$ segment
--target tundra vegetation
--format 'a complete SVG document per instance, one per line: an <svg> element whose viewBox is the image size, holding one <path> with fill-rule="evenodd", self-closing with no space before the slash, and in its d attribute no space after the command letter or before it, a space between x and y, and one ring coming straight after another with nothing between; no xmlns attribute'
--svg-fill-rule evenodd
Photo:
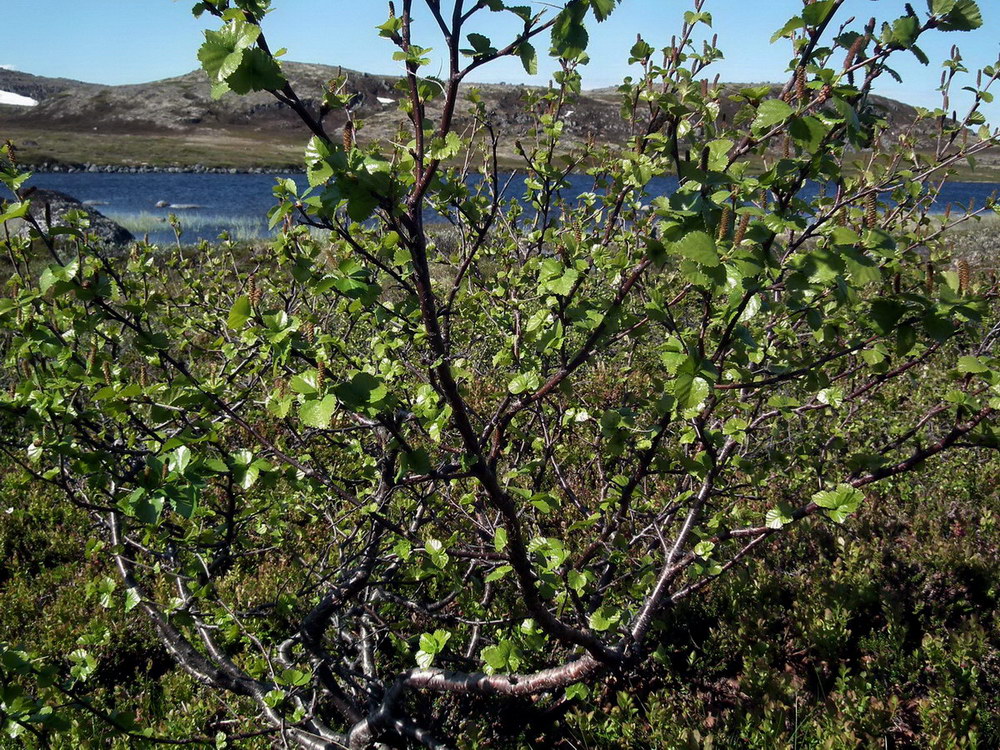
<svg viewBox="0 0 1000 750"><path fill-rule="evenodd" d="M352 91L333 80L320 110L303 104L264 33L269 0L204 0L193 11L219 18L198 55L219 97L267 90L303 119L308 189L278 182L271 245L133 246L126 258L106 254L80 221L52 227L27 212L31 198L11 144L3 148L3 180L13 194L1 218L26 218L33 236L2 239L11 273L0 302L5 521L0 719L8 741L24 747L189 744L223 747L723 747L994 746L999 743L997 599L996 409L1000 407L996 281L949 253L950 228L994 206L928 215L948 171L995 144L981 112L1000 67L970 74L956 49L944 64L942 108L921 113L938 133L930 156L908 134L889 144L867 97L900 54L929 62L919 46L927 35L974 31L983 21L973 0L935 0L888 21L842 19L842 0L807 1L774 38L793 50L785 86L740 89L738 115L722 120L710 8L697 0L671 39L638 39L629 54L637 73L621 85L621 112L633 136L621 146L560 147L564 113L580 90L590 23L606 20L616 0L572 0L537 10L499 0L425 2L415 24L413 0L401 0L378 30L406 71L400 83L400 134L390 143L368 143L360 120L328 133L325 114L348 106ZM458 86L495 60L514 55L533 73L540 44L559 62L552 84L527 96L538 126L514 145L527 178L523 195L508 196L496 160L501 134L474 93L462 100ZM679 179L674 195L651 199L644 188L664 174ZM498 16L513 17L521 30L502 40L484 35ZM566 195L568 175L591 177L589 193ZM961 85L971 108L953 115L947 99ZM426 74L433 45L445 67L441 79ZM451 223L447 234L429 230L429 214ZM460 108L473 125L456 130Z"/></svg>

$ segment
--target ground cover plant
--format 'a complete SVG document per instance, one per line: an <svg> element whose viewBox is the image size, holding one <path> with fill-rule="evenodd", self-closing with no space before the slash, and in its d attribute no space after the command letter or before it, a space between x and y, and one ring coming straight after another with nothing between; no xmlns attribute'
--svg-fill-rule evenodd
<svg viewBox="0 0 1000 750"><path fill-rule="evenodd" d="M972 0L935 0L886 23L841 21L839 0L808 3L777 33L795 52L786 86L741 89L737 117L721 121L709 8L698 1L664 50L640 38L630 52L639 74L622 85L622 111L634 135L626 146L561 149L562 116L580 87L589 23L614 12L612 0L574 0L543 13L501 2L426 2L427 24L414 24L411 0L392 6L380 31L404 66L400 134L393 144L366 143L344 82L332 81L322 108L312 111L286 81L263 31L269 2L217 0L194 7L220 19L198 55L219 96L266 90L299 114L311 136L305 152L309 189L280 181L270 222L283 230L270 248L219 245L161 250L139 242L124 259L102 252L80 223L3 239L12 275L0 304L0 340L6 363L0 407L9 481L32 480L26 502L67 526L88 520L89 595L110 610L89 623L75 650L50 663L36 654L29 634L3 647L3 727L21 744L142 741L297 747L590 745L800 742L837 748L885 737L965 745L996 736L990 687L968 664L995 659L995 631L977 614L995 602L995 565L981 555L962 569L954 560L973 543L997 544L989 500L924 528L899 520L901 537L938 548L918 565L966 588L917 600L910 581L872 563L873 551L904 566L910 557L865 535L866 524L880 528L925 486L942 514L949 479L979 482L956 455L992 462L997 401L995 282L948 254L949 229L992 204L933 219L927 214L947 169L994 145L979 109L1000 70L968 76L957 50L945 64L943 91L970 82L970 110L924 112L939 134L930 158L908 136L889 144L865 98L898 54L917 55L924 34L975 31L982 19ZM527 177L524 195L505 198L496 156L500 134L475 96L460 102L459 85L480 67L512 54L533 71L541 43L561 62L552 86L528 95L538 126L516 144ZM102 665L96 655L126 641L115 616L144 620L129 642L167 680L159 698L116 699L129 662ZM4 181L14 194L2 217L23 217L31 197L11 145L4 147ZM775 583L769 572L799 568L831 561L824 585ZM483 35L495 13L515 18L522 31L503 41ZM679 178L675 195L648 200L643 187L662 174ZM447 76L425 76L432 35L445 51ZM593 177L592 192L565 195L566 176L579 170ZM909 657L914 638L942 678L922 674ZM784 679L750 663L788 656ZM766 639L781 628L811 659ZM346 109L346 125L329 134L326 113ZM452 223L449 233L424 227L428 211ZM64 545L52 543L49 569L63 571ZM797 690L819 696L799 720ZM455 130L457 108L471 109L473 127ZM794 614L768 621L765 615L790 599ZM164 704L163 694L194 704L186 714ZM444 100L437 120L424 116L433 98ZM859 612L889 629L863 628Z"/></svg>

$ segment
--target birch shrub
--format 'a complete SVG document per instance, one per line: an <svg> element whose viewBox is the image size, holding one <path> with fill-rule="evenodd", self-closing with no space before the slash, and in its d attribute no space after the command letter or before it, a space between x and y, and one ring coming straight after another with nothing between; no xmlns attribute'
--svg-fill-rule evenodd
<svg viewBox="0 0 1000 750"><path fill-rule="evenodd" d="M4 380L0 448L28 473L92 515L97 527L89 550L116 570L100 584L105 605L143 613L177 664L224 699L230 715L278 741L305 748L368 747L382 741L441 748L462 729L489 727L500 705L529 697L541 707L567 705L610 676L636 675L678 627L662 627L670 612L754 555L765 560L790 526L845 524L860 506L880 502L875 489L960 449L993 444L1000 377L986 314L994 287L945 255L946 230L969 215L929 216L942 177L995 142L979 111L999 70L974 75L967 114L923 110L911 129L895 133L869 96L899 54L928 61L918 45L929 34L972 31L983 23L973 0L937 0L884 23L842 19L841 0L809 2L774 37L793 48L787 84L732 90L709 78L721 52L710 40L711 10L699 0L671 39L639 39L629 53L637 73L619 89L629 142L607 146L568 139L565 114L580 91L589 24L613 13L615 0L574 0L540 11L495 0L424 3L417 24L412 0L393 6L378 32L406 72L398 84L400 133L392 143L368 142L349 86L335 80L319 102L294 91L264 35L268 0L205 0L194 11L219 19L198 54L218 96L268 90L303 120L308 188L280 180L270 220L279 232L266 254L248 257L226 242L191 253L136 245L127 259L110 257L91 241L83 224L33 229L47 257L39 268L29 240L4 239L13 272L0 303ZM60 727L90 673L84 647L71 674L53 675L26 650L7 646L2 719L13 736L39 744ZM498 147L510 141L466 80L499 58L517 55L531 73L541 44L560 62L552 86L528 93L536 123L514 143L525 180L515 195L498 167ZM30 197L10 146L2 178L14 195L2 218L24 217ZM947 373L946 387L915 391L901 412L898 395L927 372ZM496 17L513 17L521 30L505 40L485 35ZM957 50L944 64L944 94L966 73ZM669 175L679 186L669 195L651 194L651 182ZM106 715L117 730L143 735L133 718ZM445 75L433 78L431 44L441 51ZM589 188L577 196L569 181L582 174ZM450 225L446 242L434 241L441 221Z"/></svg>

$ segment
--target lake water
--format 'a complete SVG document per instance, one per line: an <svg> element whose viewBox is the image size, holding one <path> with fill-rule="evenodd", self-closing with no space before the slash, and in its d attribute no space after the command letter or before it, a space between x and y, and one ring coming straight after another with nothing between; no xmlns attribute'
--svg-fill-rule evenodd
<svg viewBox="0 0 1000 750"><path fill-rule="evenodd" d="M216 239L221 231L229 231L241 238L267 235L266 212L276 203L271 191L277 178L292 177L301 188L306 185L305 175L214 174L156 173L140 174L90 173L40 173L32 177L28 185L61 191L93 205L101 212L117 220L139 221L140 235L147 231L152 242L173 241L173 234L165 219L171 213L178 215L184 229L183 240L187 242ZM946 184L937 204L942 212L948 203L967 205L974 199L980 206L1000 185L989 183L955 183ZM674 178L657 178L648 185L650 195L668 195L676 189L677 183ZM577 195L593 189L593 180L584 176L573 176L569 194ZM508 189L508 196L518 196L523 190L523 177L515 176ZM157 202L165 202L174 206L158 208Z"/></svg>

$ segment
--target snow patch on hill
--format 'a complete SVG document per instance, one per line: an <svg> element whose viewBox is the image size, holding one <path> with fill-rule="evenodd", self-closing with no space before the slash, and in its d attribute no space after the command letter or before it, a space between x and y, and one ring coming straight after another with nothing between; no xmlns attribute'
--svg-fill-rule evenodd
<svg viewBox="0 0 1000 750"><path fill-rule="evenodd" d="M32 107L37 105L38 101L32 98L9 92L4 91L0 91L0 104L6 105L23 106Z"/></svg>

